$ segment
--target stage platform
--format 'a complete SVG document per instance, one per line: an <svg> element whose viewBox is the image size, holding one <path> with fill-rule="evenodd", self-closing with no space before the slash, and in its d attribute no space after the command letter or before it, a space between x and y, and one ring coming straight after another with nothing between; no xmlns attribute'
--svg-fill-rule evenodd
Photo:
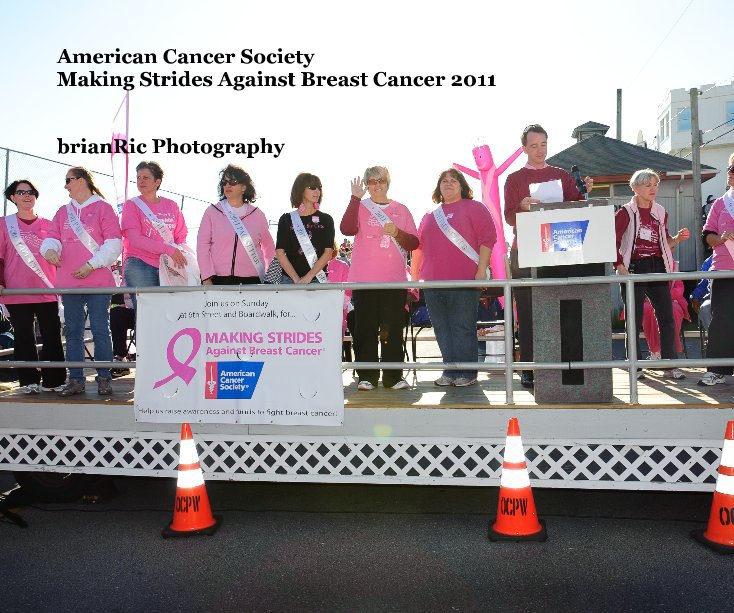
<svg viewBox="0 0 734 613"><path fill-rule="evenodd" d="M191 423L207 479L336 483L382 483L496 486L500 478L508 419L519 418L531 480L536 487L711 491L715 482L726 422L734 418L734 381L708 388L695 385L703 370L683 369L688 378L673 382L654 370L638 382L639 404L629 405L629 378L626 371L614 369L614 403L593 405L537 405L531 392L521 387L517 374L513 380L515 405L505 406L504 374L480 372L479 385L463 388L440 388L432 385L438 371L417 371L417 382L410 389L395 391L380 387L368 392L358 391L352 369L344 371L344 423L334 426ZM31 396L15 388L0 392L0 465L3 469L176 477L181 424L135 422L133 374L113 381L113 396L100 398L90 369L86 393L65 399L48 392ZM411 370L405 378L415 381Z"/></svg>

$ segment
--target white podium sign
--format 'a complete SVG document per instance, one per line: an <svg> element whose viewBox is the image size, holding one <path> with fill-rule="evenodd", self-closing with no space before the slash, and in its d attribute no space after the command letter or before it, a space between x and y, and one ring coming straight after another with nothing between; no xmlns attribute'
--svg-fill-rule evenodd
<svg viewBox="0 0 734 613"><path fill-rule="evenodd" d="M141 294L138 299L136 346L139 354L135 384L136 421L175 423L185 422L337 426L343 423L344 398L341 368L343 291L238 292L207 291L170 294Z"/></svg>
<svg viewBox="0 0 734 613"><path fill-rule="evenodd" d="M613 262L616 258L616 247L614 223L614 207L610 205L596 206L591 207L581 205L526 212L517 215L516 222L518 249L518 264L520 268Z"/></svg>

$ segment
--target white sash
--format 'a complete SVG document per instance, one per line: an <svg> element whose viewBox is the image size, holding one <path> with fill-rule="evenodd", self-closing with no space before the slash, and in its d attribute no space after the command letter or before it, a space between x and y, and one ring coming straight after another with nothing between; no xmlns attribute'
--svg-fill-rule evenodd
<svg viewBox="0 0 734 613"><path fill-rule="evenodd" d="M10 239L18 254L24 262L41 280L47 287L52 288L54 287L25 242L22 237L19 227L16 213L5 217L5 221ZM61 300L61 296L57 294L58 311L61 323L64 323L64 308Z"/></svg>
<svg viewBox="0 0 734 613"><path fill-rule="evenodd" d="M100 247L98 243L91 237L84 227L77 213L72 199L66 206L67 213L70 226L82 244L89 250L92 255L96 254ZM93 195L83 204L91 204L101 200L100 196Z"/></svg>
<svg viewBox="0 0 734 613"><path fill-rule="evenodd" d="M255 267L261 282L263 282L265 274L264 265L258 254L253 240L239 216L235 213L233 209L226 199L219 202L226 216L233 228L252 263Z"/></svg>
<svg viewBox="0 0 734 613"><path fill-rule="evenodd" d="M370 199L361 200L361 204L367 208L367 209L381 225L384 230L385 223L389 223L392 221L382 208ZM407 253L398 242L395 237L391 237L393 243L403 258L404 261L407 261Z"/></svg>
<svg viewBox="0 0 734 613"><path fill-rule="evenodd" d="M734 199L732 199L732 192L734 192L734 189L728 191L723 195L723 199L724 205L726 209L730 216L734 219Z"/></svg>
<svg viewBox="0 0 734 613"><path fill-rule="evenodd" d="M726 209L730 216L734 219L734 201L732 198L732 193L734 193L734 189L727 191L723 196L724 205ZM732 258L734 258L734 241L728 240L724 243L727 248Z"/></svg>
<svg viewBox="0 0 734 613"><path fill-rule="evenodd" d="M309 264L313 267L316 263L318 258L315 250L309 238L297 209L290 213L292 220L294 231L304 254ZM316 275L317 280L321 283L327 283L327 278L322 269Z"/></svg>
<svg viewBox="0 0 734 613"><path fill-rule="evenodd" d="M54 287L23 239L19 228L16 214L5 216L5 221L10 239L18 254L23 261L41 280L47 287L52 288Z"/></svg>
<svg viewBox="0 0 734 613"><path fill-rule="evenodd" d="M471 260L478 264L479 262L479 255L467 242L462 235L451 226L448 221L443 210L442 206L438 206L433 213L434 218L438 226L451 243L454 245ZM487 279L491 279L491 273L489 268L487 268Z"/></svg>
<svg viewBox="0 0 734 613"><path fill-rule="evenodd" d="M145 215L156 229L166 244L174 245L174 238L172 232L165 223L156 216L145 202L139 197L135 197L131 199L136 205Z"/></svg>

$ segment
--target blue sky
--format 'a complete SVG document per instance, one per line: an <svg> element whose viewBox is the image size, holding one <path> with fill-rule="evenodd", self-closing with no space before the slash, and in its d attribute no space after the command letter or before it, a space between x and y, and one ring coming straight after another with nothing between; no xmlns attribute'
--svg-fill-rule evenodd
<svg viewBox="0 0 734 613"><path fill-rule="evenodd" d="M550 154L572 145L571 130L589 119L610 125L610 136L616 131L616 88L623 88L623 139L634 142L640 129L649 141L655 133L657 108L668 89L731 81L734 38L727 34L730 4L719 0L620 1L615 3L563 2L385 2L357 3L249 2L90 2L81 0L71 4L52 2L3 2L4 32L0 47L6 89L0 101L0 145L109 173L109 156L59 156L56 140L106 142L110 136L112 117L124 93L116 88L58 88L58 69L136 74L143 70L214 75L215 83L224 69L241 75L257 70L237 63L226 66L73 66L56 64L62 49L77 52L138 51L159 54L169 47L188 52L297 51L316 53L310 71L326 75L348 75L384 71L396 75L494 75L496 87L386 88L260 88L237 92L227 88L135 88L131 93L131 134L138 142L169 137L178 142L252 142L263 138L286 145L280 157L214 159L204 155L153 155L167 171L163 187L214 201L218 171L229 161L243 165L255 178L264 212L272 219L287 209L292 178L303 169L319 175L324 183L324 209L339 219L349 198L349 180L370 165L387 164L394 179L389 195L409 206L417 220L431 207L430 196L439 172L455 161L472 167L472 147L489 143L498 163L516 149L524 125L539 122L548 130ZM47 199L38 202L53 211L61 202L62 169L57 183L40 186ZM197 226L201 211L195 207L186 212L191 226ZM276 75L302 68L273 66L262 70Z"/></svg>

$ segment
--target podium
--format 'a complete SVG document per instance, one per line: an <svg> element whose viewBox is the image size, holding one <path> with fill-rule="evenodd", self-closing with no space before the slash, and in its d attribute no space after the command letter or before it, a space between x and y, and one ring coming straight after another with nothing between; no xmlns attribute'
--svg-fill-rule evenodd
<svg viewBox="0 0 734 613"><path fill-rule="evenodd" d="M616 261L616 249L613 206L604 199L592 199L584 201L532 204L530 211L517 216L518 263L521 268L530 268L532 278L568 278L588 276L603 276L607 274L607 263ZM605 361L612 358L611 312L611 295L608 283L589 285L564 285L533 288L533 338L534 360L540 362ZM537 403L605 403L613 401L612 369L535 370L534 395Z"/></svg>

